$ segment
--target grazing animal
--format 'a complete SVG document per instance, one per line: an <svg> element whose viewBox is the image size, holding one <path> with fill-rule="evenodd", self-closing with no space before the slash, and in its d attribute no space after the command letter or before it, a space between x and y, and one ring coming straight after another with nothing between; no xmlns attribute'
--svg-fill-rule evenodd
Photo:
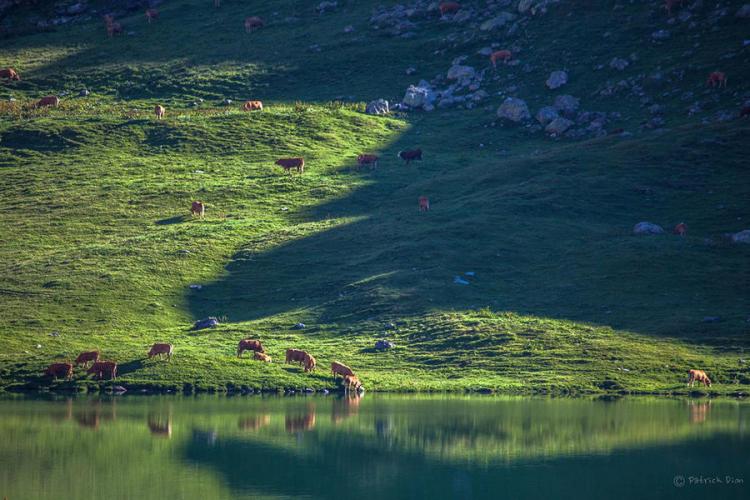
<svg viewBox="0 0 750 500"><path fill-rule="evenodd" d="M246 111L263 110L263 106L262 101L254 100L249 100L244 103L243 108L244 111Z"/></svg>
<svg viewBox="0 0 750 500"><path fill-rule="evenodd" d="M120 23L114 21L114 17L110 14L104 15L104 19L106 26L107 32L109 37L113 37L116 34L121 34L123 31L122 27Z"/></svg>
<svg viewBox="0 0 750 500"><path fill-rule="evenodd" d="M95 361L92 365L87 371L88 374L95 374L96 378L103 379L105 374L109 376L112 380L116 380L117 367L117 363L110 361Z"/></svg>
<svg viewBox="0 0 750 500"><path fill-rule="evenodd" d="M4 78L10 80L20 81L20 77L16 71L12 68L3 68L5 69L0 69L0 78Z"/></svg>
<svg viewBox="0 0 750 500"><path fill-rule="evenodd" d="M443 16L450 13L454 13L458 11L461 7L459 3L455 2L443 2L439 5L439 9L441 16Z"/></svg>
<svg viewBox="0 0 750 500"><path fill-rule="evenodd" d="M304 158L300 157L293 158L283 158L276 161L275 164L284 167L285 171L290 172L293 168L299 173L304 172L304 164L305 166Z"/></svg>
<svg viewBox="0 0 750 500"><path fill-rule="evenodd" d="M378 159L378 155L368 154L360 154L357 158L357 164L361 167L365 165L369 165L371 169L372 168L377 168Z"/></svg>
<svg viewBox="0 0 750 500"><path fill-rule="evenodd" d="M241 357L242 353L247 350L251 350L256 352L265 353L265 351L260 341L251 339L244 339L239 342L237 350L237 357Z"/></svg>
<svg viewBox="0 0 750 500"><path fill-rule="evenodd" d="M680 223L675 226L673 230L673 234L681 236L685 235L687 231L687 225L684 223Z"/></svg>
<svg viewBox="0 0 750 500"><path fill-rule="evenodd" d="M45 371L45 375L49 375L56 379L61 377L67 380L71 380L73 373L73 365L70 363L51 363Z"/></svg>
<svg viewBox="0 0 750 500"><path fill-rule="evenodd" d="M255 351L254 354L253 359L261 361L270 363L272 360L272 358L266 354L261 352L260 352Z"/></svg>
<svg viewBox="0 0 750 500"><path fill-rule="evenodd" d="M348 375L344 377L344 386L345 392L353 390L357 392L362 388L362 384L358 377L354 375Z"/></svg>
<svg viewBox="0 0 750 500"><path fill-rule="evenodd" d="M145 15L149 24L153 21L151 20L155 20L159 17L159 13L158 10L153 8L150 8L145 11Z"/></svg>
<svg viewBox="0 0 750 500"><path fill-rule="evenodd" d="M264 21L259 17L256 16L246 17L244 22L245 30L249 33L257 29L264 27Z"/></svg>
<svg viewBox="0 0 750 500"><path fill-rule="evenodd" d="M201 217L202 219L205 215L205 205L203 202L199 201L193 201L191 205L191 215L193 216L197 215Z"/></svg>
<svg viewBox="0 0 750 500"><path fill-rule="evenodd" d="M691 369L688 373L688 378L687 385L692 387L696 381L703 384L705 386L710 387L712 382L708 376L703 370L699 370Z"/></svg>
<svg viewBox="0 0 750 500"><path fill-rule="evenodd" d="M165 113L165 108L161 105L156 105L154 109L155 115L157 119L161 119L164 117Z"/></svg>
<svg viewBox="0 0 750 500"><path fill-rule="evenodd" d="M509 50L500 50L493 52L490 56L490 60L494 68L498 60L502 60L506 65L508 61L512 59L512 52Z"/></svg>
<svg viewBox="0 0 750 500"><path fill-rule="evenodd" d="M430 205L429 198L425 196L420 196L418 200L419 204L419 211L421 212L425 212L430 210Z"/></svg>
<svg viewBox="0 0 750 500"><path fill-rule="evenodd" d="M722 87L722 86L726 88L727 82L727 77L725 73L719 71L715 71L710 73L707 79L707 85L710 85L712 87Z"/></svg>
<svg viewBox="0 0 750 500"><path fill-rule="evenodd" d="M155 343L151 348L148 353L149 359L158 355L161 359L162 355L166 355L168 360L170 360L173 353L173 345L168 343Z"/></svg>
<svg viewBox="0 0 750 500"><path fill-rule="evenodd" d="M76 358L75 363L77 365L82 365L87 366L89 362L95 362L99 360L100 353L97 351L92 351L88 352L83 352Z"/></svg>
<svg viewBox="0 0 750 500"><path fill-rule="evenodd" d="M413 150L400 151L397 156L405 161L407 165L412 161L416 160L421 161L422 159L422 149L417 149Z"/></svg>
<svg viewBox="0 0 750 500"><path fill-rule="evenodd" d="M665 0L665 4L663 7L671 17L672 13L672 8L679 4L681 6L683 5L684 1L685 0Z"/></svg>
<svg viewBox="0 0 750 500"><path fill-rule="evenodd" d="M303 364L305 360L305 356L308 354L304 351L295 349L287 349L285 363L296 363Z"/></svg>
<svg viewBox="0 0 750 500"><path fill-rule="evenodd" d="M741 118L745 117L750 116L750 105L748 106L743 106L740 111L739 117Z"/></svg>
<svg viewBox="0 0 750 500"><path fill-rule="evenodd" d="M341 375L343 377L349 376L353 376L354 372L347 366L341 363L335 361L331 363L331 369L334 379L337 375Z"/></svg>
<svg viewBox="0 0 750 500"><path fill-rule="evenodd" d="M36 108L49 106L56 107L59 105L60 101L57 96L45 96L40 99L35 105Z"/></svg>
<svg viewBox="0 0 750 500"><path fill-rule="evenodd" d="M311 355L307 353L305 353L304 362L304 371L307 372L313 372L316 366L316 359Z"/></svg>

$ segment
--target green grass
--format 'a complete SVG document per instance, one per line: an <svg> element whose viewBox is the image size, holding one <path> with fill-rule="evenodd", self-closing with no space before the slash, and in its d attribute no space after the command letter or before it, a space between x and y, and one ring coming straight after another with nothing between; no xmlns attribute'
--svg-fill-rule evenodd
<svg viewBox="0 0 750 500"><path fill-rule="evenodd" d="M49 362L74 358L80 350L96 348L120 363L123 386L181 390L334 388L325 366L333 359L352 365L370 390L427 391L490 389L505 392L683 392L686 369L703 367L715 381L711 394L746 392L750 374L746 358L750 289L749 248L722 244L719 235L748 228L747 120L702 124L701 119L720 109L736 110L748 90L748 53L739 51L744 24L728 15L717 30L668 25L655 8L632 4L617 10L589 6L582 27L579 2L568 2L535 19L509 41L523 62L501 70L482 85L492 96L478 107L372 118L362 113L366 100L400 95L408 84L444 71L458 54L480 69L487 62L475 53L497 37L432 18L420 19L414 39L389 38L367 24L374 2L347 3L333 14L311 16L313 2L229 3L216 12L202 2L165 3L159 23L148 26L140 14L121 20L131 35L107 39L99 20L3 41L0 64L16 66L24 80L0 86L0 100L12 94L18 101L0 106L0 211L5 229L0 247L0 386L9 389L98 387L80 373L72 384L44 381L39 374ZM623 118L608 125L633 131L633 136L557 142L521 127L501 126L493 113L512 84L534 111L555 97L542 86L550 69L568 68L572 82L562 90L581 97L584 110L620 111ZM662 86L644 92L666 108L667 129L655 132L638 129L648 113L638 96L625 92L606 98L594 94L607 83L658 71L673 76ZM631 227L644 219L669 227L684 220L690 227L688 236L632 237ZM234 358L237 341L246 337L261 338L275 362L270 365ZM306 348L317 357L321 368L311 376L280 362L287 347ZM174 342L177 351L171 364L143 360L151 342ZM286 155L304 155L308 166L303 176L286 175L272 161ZM705 74L715 68L723 60L731 79L728 90L705 89ZM67 92L59 109L31 110L28 104L40 95ZM250 115L220 101L262 98L267 109ZM381 154L380 169L357 171L355 156L365 151ZM240 20L250 13L267 17L267 29L245 35ZM398 150L420 146L425 160L405 168L396 157ZM223 325L210 331L189 331L195 318L221 316ZM610 58L636 52L639 59L621 73L607 67ZM668 27L674 34L661 46L642 42L653 30ZM704 101L705 113L688 117L684 91ZM188 216L191 200L207 202L205 221ZM371 348L383 335L397 346L380 354ZM166 120L154 121L151 110L157 102L167 106ZM428 194L433 211L419 214L416 199ZM453 276L476 272L469 286L453 285ZM72 97L84 86L94 92L87 98ZM419 73L406 77L403 70L414 63ZM720 323L703 323L705 316L721 316Z"/></svg>

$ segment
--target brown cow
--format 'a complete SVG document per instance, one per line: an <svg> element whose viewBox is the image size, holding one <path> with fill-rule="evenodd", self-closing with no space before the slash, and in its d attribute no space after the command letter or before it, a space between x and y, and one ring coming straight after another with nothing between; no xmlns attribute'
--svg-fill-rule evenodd
<svg viewBox="0 0 750 500"><path fill-rule="evenodd" d="M296 363L303 364L305 360L305 356L308 354L304 351L295 349L287 349L285 363Z"/></svg>
<svg viewBox="0 0 750 500"><path fill-rule="evenodd" d="M264 22L261 17L253 16L245 18L244 24L246 32L250 33L251 32L257 29L264 27Z"/></svg>
<svg viewBox="0 0 750 500"><path fill-rule="evenodd" d="M159 16L159 12L158 10L153 8L150 8L145 11L145 15L149 24L153 21L151 20L156 20Z"/></svg>
<svg viewBox="0 0 750 500"><path fill-rule="evenodd" d="M502 60L506 65L512 58L512 52L509 50L501 50L493 52L490 56L490 60L494 68L498 60Z"/></svg>
<svg viewBox="0 0 750 500"><path fill-rule="evenodd" d="M121 34L123 31L122 27L120 23L114 21L114 17L110 14L106 14L108 15L104 15L104 19L108 35L110 38L116 34Z"/></svg>
<svg viewBox="0 0 750 500"><path fill-rule="evenodd" d="M300 157L296 157L292 158L283 158L276 161L275 164L284 167L285 171L290 172L293 168L299 173L304 172L304 164L305 166L304 158Z"/></svg>
<svg viewBox="0 0 750 500"><path fill-rule="evenodd" d="M419 204L419 211L421 212L425 212L430 210L430 205L429 198L425 196L420 196L418 200Z"/></svg>
<svg viewBox="0 0 750 500"><path fill-rule="evenodd" d="M334 379L337 375L341 375L342 377L349 376L353 376L354 372L347 366L341 363L335 361L331 363L331 369Z"/></svg>
<svg viewBox="0 0 750 500"><path fill-rule="evenodd" d="M251 339L244 339L239 342L237 350L237 357L241 357L242 353L246 350L251 350L257 352L264 353L265 351L260 341Z"/></svg>
<svg viewBox="0 0 750 500"><path fill-rule="evenodd" d="M407 165L412 161L417 161L415 160L422 161L422 149L415 149L417 150L412 150L400 151L397 156L405 161Z"/></svg>
<svg viewBox="0 0 750 500"><path fill-rule="evenodd" d="M66 380L71 380L73 373L73 365L70 363L51 363L45 371L45 375L51 376L55 379L62 377Z"/></svg>
<svg viewBox="0 0 750 500"><path fill-rule="evenodd" d="M82 365L87 366L89 362L95 362L99 360L100 353L97 351L92 351L88 352L83 352L76 358L75 363L77 365Z"/></svg>
<svg viewBox="0 0 750 500"><path fill-rule="evenodd" d="M270 363L271 361L272 363L272 358L266 354L261 352L254 352L254 354L253 359L256 360Z"/></svg>
<svg viewBox="0 0 750 500"><path fill-rule="evenodd" d="M688 373L688 378L687 385L692 387L696 381L704 384L704 386L711 387L711 381L707 374L703 370L699 370L691 369Z"/></svg>
<svg viewBox="0 0 750 500"><path fill-rule="evenodd" d="M316 359L311 355L307 353L305 353L304 364L304 371L307 372L311 372L315 370L316 364Z"/></svg>
<svg viewBox="0 0 750 500"><path fill-rule="evenodd" d="M344 377L344 388L346 392L353 390L357 392L362 388L362 384L358 377L354 375L348 375Z"/></svg>
<svg viewBox="0 0 750 500"><path fill-rule="evenodd" d="M263 110L263 106L262 101L256 100L249 100L244 103L243 108L244 111L246 111Z"/></svg>
<svg viewBox="0 0 750 500"><path fill-rule="evenodd" d="M369 165L371 169L372 168L377 168L378 160L378 156L373 154L361 154L357 156L357 161L359 168L365 165Z"/></svg>
<svg viewBox="0 0 750 500"><path fill-rule="evenodd" d="M38 101L35 105L36 108L49 106L56 107L58 106L60 101L57 96L45 96Z"/></svg>
<svg viewBox="0 0 750 500"><path fill-rule="evenodd" d="M10 80L20 81L20 77L16 71L12 68L3 68L5 69L0 69L0 78L4 78Z"/></svg>
<svg viewBox="0 0 750 500"><path fill-rule="evenodd" d="M684 236L686 234L687 230L687 225L684 223L680 223L675 226L672 233L680 236Z"/></svg>
<svg viewBox="0 0 750 500"><path fill-rule="evenodd" d="M727 77L725 73L719 71L715 71L710 73L707 79L707 85L710 85L712 87L726 87L727 83Z"/></svg>
<svg viewBox="0 0 750 500"><path fill-rule="evenodd" d="M98 379L103 379L105 374L109 375L112 380L116 380L117 367L117 363L110 361L95 361L92 365L87 371L88 374L95 374Z"/></svg>
<svg viewBox="0 0 750 500"><path fill-rule="evenodd" d="M203 202L199 201L193 201L191 205L191 216L200 216L202 219L205 215L205 205Z"/></svg>
<svg viewBox="0 0 750 500"><path fill-rule="evenodd" d="M161 359L162 355L166 355L168 361L170 360L173 353L173 345L168 343L155 343L151 348L148 353L148 358L150 359L153 357L158 355Z"/></svg>
<svg viewBox="0 0 750 500"><path fill-rule="evenodd" d="M162 119L165 115L165 108L161 105L156 105L154 109L154 112L157 119Z"/></svg>
<svg viewBox="0 0 750 500"><path fill-rule="evenodd" d="M441 16L443 16L450 13L454 13L458 11L461 7L459 3L455 2L443 2L439 4L439 9Z"/></svg>

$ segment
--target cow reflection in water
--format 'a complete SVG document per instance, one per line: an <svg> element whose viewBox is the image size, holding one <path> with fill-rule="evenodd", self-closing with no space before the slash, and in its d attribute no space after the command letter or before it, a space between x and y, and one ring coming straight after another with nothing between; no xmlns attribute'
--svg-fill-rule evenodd
<svg viewBox="0 0 750 500"><path fill-rule="evenodd" d="M288 413L285 417L285 427L287 432L292 433L302 431L311 430L315 425L315 410L314 406L308 406L306 414L289 415Z"/></svg>
<svg viewBox="0 0 750 500"><path fill-rule="evenodd" d="M270 422L270 414L264 414L251 417L241 417L238 422L239 429L247 431L252 431L257 430L269 424Z"/></svg>
<svg viewBox="0 0 750 500"><path fill-rule="evenodd" d="M84 408L80 411L74 413L75 419L80 426L97 430L99 427L102 421L112 421L116 420L116 405L114 401L112 401L111 405L103 406L100 401L97 401L92 404Z"/></svg>
<svg viewBox="0 0 750 500"><path fill-rule="evenodd" d="M334 425L339 423L348 418L358 413L360 400L363 398L359 393L346 393L342 398L333 400L332 403L331 420Z"/></svg>
<svg viewBox="0 0 750 500"><path fill-rule="evenodd" d="M165 417L161 415L149 415L147 418L147 423L150 433L155 436L171 438L172 432L172 423L171 414Z"/></svg>
<svg viewBox="0 0 750 500"><path fill-rule="evenodd" d="M710 400L705 402L689 402L689 420L691 424L699 424L705 422L707 416L710 409Z"/></svg>

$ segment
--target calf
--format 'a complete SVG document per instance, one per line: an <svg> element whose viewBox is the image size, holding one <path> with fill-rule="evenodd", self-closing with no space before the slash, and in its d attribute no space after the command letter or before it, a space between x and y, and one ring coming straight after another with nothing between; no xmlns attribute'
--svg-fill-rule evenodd
<svg viewBox="0 0 750 500"><path fill-rule="evenodd" d="M245 30L249 33L257 29L264 27L264 21L259 17L256 16L246 17L244 22Z"/></svg>
<svg viewBox="0 0 750 500"><path fill-rule="evenodd" d="M203 202L199 201L193 201L191 205L191 216L199 216L203 218L205 214L205 206Z"/></svg>
<svg viewBox="0 0 750 500"><path fill-rule="evenodd" d="M61 377L67 380L71 380L73 373L73 365L70 363L51 363L45 371L45 375L51 376L55 379Z"/></svg>
<svg viewBox="0 0 750 500"><path fill-rule="evenodd" d="M490 60L494 68L496 68L496 64L498 60L502 60L506 65L508 61L512 59L512 52L509 50L500 50L493 52L490 56Z"/></svg>
<svg viewBox="0 0 750 500"><path fill-rule="evenodd" d="M305 356L308 354L304 351L295 349L287 349L285 363L298 363L303 364L305 360Z"/></svg>
<svg viewBox="0 0 750 500"><path fill-rule="evenodd" d="M353 391L357 392L362 388L362 384L358 377L354 375L348 375L344 377L344 386L345 392L355 390Z"/></svg>
<svg viewBox="0 0 750 500"><path fill-rule="evenodd" d="M103 379L105 374L109 376L111 380L116 380L117 367L117 363L110 361L96 361L87 371L88 374L95 374L96 378Z"/></svg>
<svg viewBox="0 0 750 500"><path fill-rule="evenodd" d="M719 71L715 71L710 73L707 79L706 83L712 87L726 87L727 83L727 77L725 73Z"/></svg>
<svg viewBox="0 0 750 500"><path fill-rule="evenodd" d="M239 342L237 350L237 357L241 357L242 353L247 350L251 350L256 352L265 353L265 351L260 341L251 339L244 339Z"/></svg>
<svg viewBox="0 0 750 500"><path fill-rule="evenodd" d="M422 161L422 149L417 149L415 150L411 150L401 151L398 153L398 157L405 161L407 165L412 161L419 160L417 161Z"/></svg>
<svg viewBox="0 0 750 500"><path fill-rule="evenodd" d="M420 196L418 200L419 204L419 211L421 212L425 212L430 210L430 203L428 197L424 196Z"/></svg>
<svg viewBox="0 0 750 500"><path fill-rule="evenodd" d="M10 80L20 81L20 77L16 71L12 68L3 68L5 69L0 69L0 78L4 78Z"/></svg>
<svg viewBox="0 0 750 500"><path fill-rule="evenodd" d="M262 101L254 100L249 100L244 103L243 108L244 111L246 111L263 110L263 106Z"/></svg>
<svg viewBox="0 0 750 500"><path fill-rule="evenodd" d="M283 167L285 171L290 172L293 168L299 173L304 172L304 164L305 166L304 158L300 157L293 158L283 158L276 161L275 164Z"/></svg>
<svg viewBox="0 0 750 500"><path fill-rule="evenodd" d="M75 363L77 365L82 365L87 366L89 362L95 362L99 360L100 353L97 351L92 351L88 352L83 352L76 358Z"/></svg>
<svg viewBox="0 0 750 500"><path fill-rule="evenodd" d="M36 108L49 106L56 107L58 106L60 101L57 96L45 96L38 101L35 105Z"/></svg>
<svg viewBox="0 0 750 500"><path fill-rule="evenodd" d="M307 372L313 372L316 366L316 359L311 355L307 353L305 353L304 362L304 371Z"/></svg>
<svg viewBox="0 0 750 500"><path fill-rule="evenodd" d="M673 234L681 236L685 235L687 231L687 225L684 223L680 223L675 226L673 230Z"/></svg>
<svg viewBox="0 0 750 500"><path fill-rule="evenodd" d="M156 105L154 109L154 112L157 119L161 119L164 117L165 113L165 108L161 105Z"/></svg>
<svg viewBox="0 0 750 500"><path fill-rule="evenodd" d="M253 359L261 361L270 363L272 360L272 358L266 354L261 352L260 352L255 351L254 354Z"/></svg>
<svg viewBox="0 0 750 500"><path fill-rule="evenodd" d="M688 378L687 385L692 387L696 381L704 384L704 386L711 387L711 381L707 374L703 370L699 370L691 369L688 373Z"/></svg>
<svg viewBox="0 0 750 500"><path fill-rule="evenodd" d="M343 377L350 376L354 376L354 372L347 366L341 363L335 361L331 363L331 369L334 379L335 379L337 375L341 375Z"/></svg>
<svg viewBox="0 0 750 500"><path fill-rule="evenodd" d="M357 161L359 168L365 165L369 165L371 169L372 168L377 168L378 159L378 155L368 154L362 154L357 157Z"/></svg>
<svg viewBox="0 0 750 500"><path fill-rule="evenodd" d="M150 8L145 11L145 15L149 24L153 21L151 20L156 20L159 16L159 11L153 8Z"/></svg>
<svg viewBox="0 0 750 500"><path fill-rule="evenodd" d="M453 13L457 12L461 7L459 3L455 2L443 2L439 4L439 9L441 16L445 16L446 14Z"/></svg>
<svg viewBox="0 0 750 500"><path fill-rule="evenodd" d="M168 361L170 360L173 353L173 345L168 343L155 343L151 348L148 353L148 358L150 359L153 357L158 355L161 359L162 355L166 355Z"/></svg>

